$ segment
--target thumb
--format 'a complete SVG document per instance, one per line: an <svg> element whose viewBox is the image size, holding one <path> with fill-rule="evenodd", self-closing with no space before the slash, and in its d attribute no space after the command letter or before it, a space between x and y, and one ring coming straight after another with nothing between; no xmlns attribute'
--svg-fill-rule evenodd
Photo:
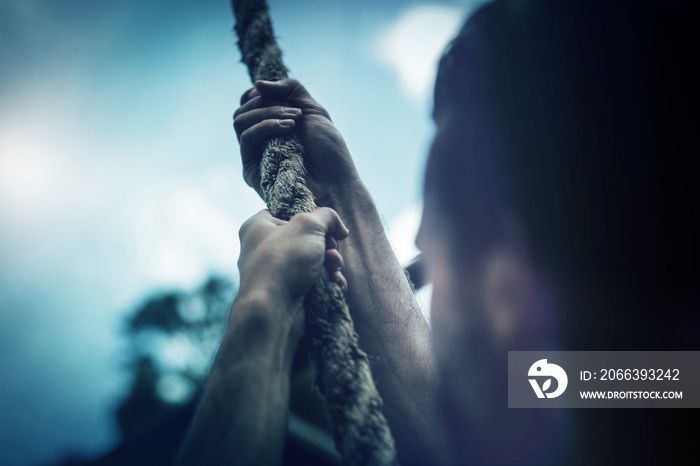
<svg viewBox="0 0 700 466"><path fill-rule="evenodd" d="M259 80L255 82L255 89L263 96L269 99L283 100L290 96L300 84L296 80L290 79L282 79L284 80L275 81Z"/></svg>
<svg viewBox="0 0 700 466"><path fill-rule="evenodd" d="M301 213L296 215L290 220L290 224L294 225L305 233L319 234L325 237L330 235L336 239L341 240L348 236L349 231L340 218L336 211L327 207L321 207L310 213Z"/></svg>
<svg viewBox="0 0 700 466"><path fill-rule="evenodd" d="M349 231L336 211L327 207L320 207L313 212L313 215L317 215L320 222L322 223L326 236L331 236L337 240L345 239L349 235Z"/></svg>

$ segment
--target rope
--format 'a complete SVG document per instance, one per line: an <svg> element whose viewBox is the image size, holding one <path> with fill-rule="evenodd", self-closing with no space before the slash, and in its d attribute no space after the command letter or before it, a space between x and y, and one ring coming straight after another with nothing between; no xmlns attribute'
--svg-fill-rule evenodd
<svg viewBox="0 0 700 466"><path fill-rule="evenodd" d="M381 410L382 402L371 375L368 357L359 347L357 335L342 292L324 271L305 298L306 338L311 361L316 371L316 384L324 399L335 444L344 465L382 465L397 464L393 438ZM265 145L261 163L261 186L264 199L273 216L287 220L297 213L313 211L317 207L313 195L306 184L302 144L296 136L271 138ZM274 37L266 0L232 0L237 23L235 28L239 39L238 44L252 80L278 80L287 78L287 70L282 61L282 55Z"/></svg>

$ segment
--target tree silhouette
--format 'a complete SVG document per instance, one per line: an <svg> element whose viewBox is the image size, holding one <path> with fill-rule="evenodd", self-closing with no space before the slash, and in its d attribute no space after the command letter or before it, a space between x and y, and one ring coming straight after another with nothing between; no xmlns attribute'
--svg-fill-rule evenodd
<svg viewBox="0 0 700 466"><path fill-rule="evenodd" d="M231 282L221 277L211 277L193 291L173 290L152 295L125 317L123 331L127 344L125 370L130 374L131 382L127 393L118 403L114 413L120 436L120 442L113 450L98 458L85 459L77 455L70 455L54 464L61 466L171 464L195 409L197 391L204 381L209 366L222 335L235 290Z"/></svg>
<svg viewBox="0 0 700 466"><path fill-rule="evenodd" d="M230 281L220 277L211 277L193 291L172 290L151 295L125 317L123 331L127 344L125 369L130 375L131 381L128 391L115 408L114 415L121 436L119 444L110 451L97 458L86 459L76 455L69 455L52 466L111 466L168 465L172 464L196 409L199 394L215 352L221 340L229 312L236 290ZM313 388L313 372L303 345L294 357L290 391L290 422L288 428L283 461L285 465L303 464L308 466L337 464L338 456L333 447L321 398Z"/></svg>

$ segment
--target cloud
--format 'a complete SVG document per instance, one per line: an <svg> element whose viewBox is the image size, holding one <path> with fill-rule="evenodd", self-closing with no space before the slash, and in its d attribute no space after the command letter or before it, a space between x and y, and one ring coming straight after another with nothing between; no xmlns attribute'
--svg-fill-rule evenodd
<svg viewBox="0 0 700 466"><path fill-rule="evenodd" d="M415 239L421 222L422 208L422 204L413 204L401 211L388 226L387 233L396 255L402 265L406 265L414 259L420 252L415 243ZM432 292L432 284L429 284L419 289L416 293L416 298L426 319L430 322L430 304Z"/></svg>
<svg viewBox="0 0 700 466"><path fill-rule="evenodd" d="M398 259L401 264L406 265L420 253L415 244L415 238L420 224L422 209L421 204L413 204L403 210L390 222L387 233Z"/></svg>
<svg viewBox="0 0 700 466"><path fill-rule="evenodd" d="M433 84L438 61L446 45L456 34L468 10L464 7L452 7L433 5L424 5L409 9L383 31L379 39L378 60L397 74L401 89L408 98L417 103L426 102Z"/></svg>
<svg viewBox="0 0 700 466"><path fill-rule="evenodd" d="M81 149L72 136L78 131L77 125L43 107L43 113L35 110L39 104L38 99L31 98L8 103L0 114L0 221L5 225L5 229L12 228L23 236L29 230L47 227L48 221L56 221L58 216L65 213L65 206L80 203L80 190L87 182L77 175L80 165L76 153Z"/></svg>
<svg viewBox="0 0 700 466"><path fill-rule="evenodd" d="M206 187L183 187L165 190L142 200L132 219L133 233L137 248L135 256L139 262L139 269L145 274L145 278L163 286L175 286L190 287L204 280L212 268L222 272L234 273L239 250L237 238L238 228L241 222L235 219L209 196L205 195Z"/></svg>
<svg viewBox="0 0 700 466"><path fill-rule="evenodd" d="M13 441L13 448L0 453L0 464L47 462L71 445L83 453L99 451L117 439L109 418L112 404L124 387L124 374L116 370L121 341L118 331L124 313L154 288L182 287L190 290L211 272L235 276L238 251L238 226L262 203L240 178L240 169L229 161L230 147L220 144L219 127L225 130L226 140L232 139L229 114L208 132L188 124L184 117L160 120L146 131L139 125L118 124L131 116L121 111L116 119L101 107L110 100L100 93L102 105L87 105L74 86L62 86L48 93L49 84L18 86L0 107L0 308L0 341L8 351L1 352L0 363L7 369L0 393L0 409L8 413L0 422L0 438L34 439L39 448ZM175 398L183 388L173 381L162 388ZM46 348L59 348L57 358L46 358ZM185 156L200 157L201 163L182 163ZM191 118L199 110L177 109ZM26 403L32 410L13 409ZM168 348L172 356L177 348ZM221 153L221 157L205 155Z"/></svg>

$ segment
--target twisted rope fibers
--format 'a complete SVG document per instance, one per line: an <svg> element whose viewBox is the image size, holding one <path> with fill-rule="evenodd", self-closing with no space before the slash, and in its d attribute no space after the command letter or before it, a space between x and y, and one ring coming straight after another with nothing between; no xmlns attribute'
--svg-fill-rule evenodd
<svg viewBox="0 0 700 466"><path fill-rule="evenodd" d="M393 438L381 410L382 402L371 375L368 357L359 347L358 338L342 292L324 271L305 298L306 339L311 361L316 371L316 385L324 398L334 440L343 465L382 465L397 464ZM317 206L305 180L304 149L297 136L273 137L265 144L261 164L261 186L265 202L273 216L287 221L297 213L314 211ZM289 72L282 62L282 54L274 37L266 0L233 0L232 4L237 21L235 28L239 39L238 44L252 81L261 80L273 81L287 78Z"/></svg>

